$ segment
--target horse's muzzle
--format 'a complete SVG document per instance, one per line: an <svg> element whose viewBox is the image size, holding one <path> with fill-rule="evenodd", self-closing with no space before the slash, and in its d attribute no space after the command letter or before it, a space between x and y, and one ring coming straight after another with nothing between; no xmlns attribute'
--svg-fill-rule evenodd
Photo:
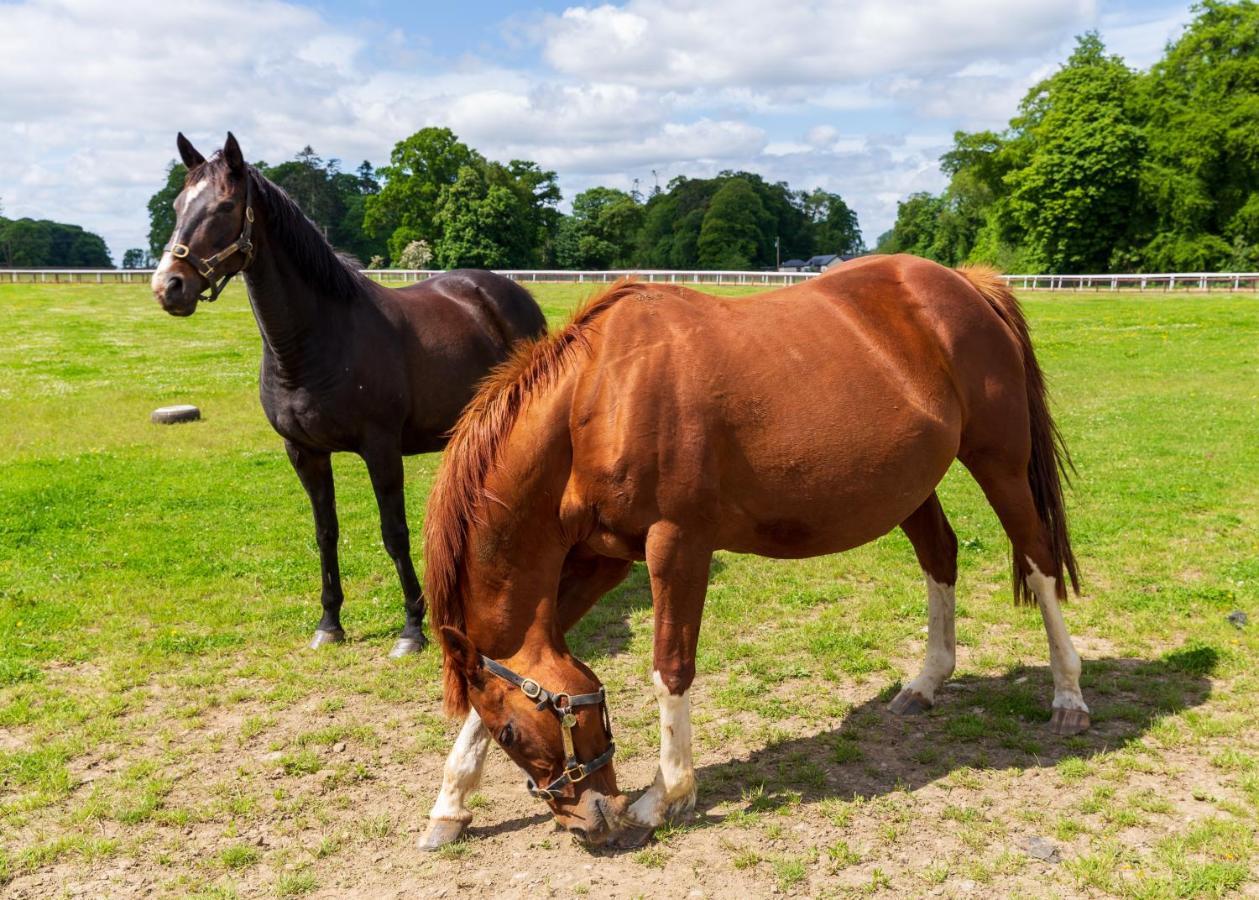
<svg viewBox="0 0 1259 900"><path fill-rule="evenodd" d="M583 793L581 804L581 818L565 825L566 829L583 845L594 848L604 846L617 831L619 822L628 808L628 797L620 794L610 798L595 790L588 790Z"/></svg>

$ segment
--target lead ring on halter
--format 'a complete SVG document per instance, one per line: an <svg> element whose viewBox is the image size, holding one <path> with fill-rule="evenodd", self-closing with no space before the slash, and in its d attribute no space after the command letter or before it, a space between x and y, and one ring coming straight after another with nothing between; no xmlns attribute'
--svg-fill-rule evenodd
<svg viewBox="0 0 1259 900"><path fill-rule="evenodd" d="M191 264L208 283L210 294L198 294L198 301L214 302L234 275L250 266L253 256L252 230L254 221L252 205L252 178L247 172L244 224L239 238L228 246L204 260L192 252L188 245L173 241L164 248L176 259L182 259ZM239 251L245 255L245 261L237 271L221 277L216 284L215 277L217 267Z"/></svg>
<svg viewBox="0 0 1259 900"><path fill-rule="evenodd" d="M601 686L598 691L584 694L572 695L565 692L552 692L545 689L534 679L522 677L494 660L482 655L482 664L492 673L519 688L530 699L536 701L536 710L552 709L559 719L565 752L564 772L544 787L538 787L531 776L527 778L526 787L532 796L548 801L555 799L561 789L583 780L591 774L610 763L615 753L609 714L607 709L605 689ZM605 732L609 740L609 746L603 753L586 763L577 762L571 729L577 724L573 709L577 706L600 704Z"/></svg>

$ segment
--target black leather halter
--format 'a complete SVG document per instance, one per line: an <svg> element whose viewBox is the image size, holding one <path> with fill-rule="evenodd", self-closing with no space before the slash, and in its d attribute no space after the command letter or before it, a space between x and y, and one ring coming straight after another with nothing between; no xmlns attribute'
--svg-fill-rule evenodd
<svg viewBox="0 0 1259 900"><path fill-rule="evenodd" d="M551 709L559 718L566 757L562 774L544 787L538 787L531 776L527 778L526 788L532 796L545 800L554 800L560 790L571 784L577 783L612 761L615 750L606 702L606 693L602 685L597 692L574 695L546 690L535 680L523 677L497 662L483 655L481 659L484 666L492 673L519 688L531 700L535 701L537 710ZM609 745L605 751L594 759L584 764L577 761L571 732L576 723L573 707L597 704L601 706L602 718Z"/></svg>
<svg viewBox="0 0 1259 900"><path fill-rule="evenodd" d="M220 251L205 259L192 252L188 245L175 242L172 234L172 241L164 248L176 259L185 260L195 268L201 276L207 280L209 287L209 294L199 294L198 300L206 302L214 302L234 275L248 267L253 257L252 231L254 220L252 205L252 177L246 174L246 190L244 223L238 239ZM236 271L221 277L215 282L217 268L224 262L238 252L244 254L245 260L241 267Z"/></svg>

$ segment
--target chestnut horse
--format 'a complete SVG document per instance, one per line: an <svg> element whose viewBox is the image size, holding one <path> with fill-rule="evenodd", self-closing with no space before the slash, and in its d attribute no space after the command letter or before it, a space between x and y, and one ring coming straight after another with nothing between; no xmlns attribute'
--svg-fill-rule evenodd
<svg viewBox="0 0 1259 900"><path fill-rule="evenodd" d="M844 551L901 527L912 543L926 579L929 622L925 665L892 702L894 713L925 711L955 666L954 598L957 542L934 490L956 457L973 473L1013 545L1015 599L1038 604L1046 627L1055 689L1051 725L1056 734L1080 733L1090 722L1079 687L1080 662L1063 621L1064 577L1078 582L1064 512L1060 468L1064 457L1020 305L995 273L979 269L952 270L908 255L859 259L803 284L747 298L716 298L680 287L635 283L617 285L586 305L563 331L523 347L482 388L457 426L430 500L426 524L426 591L445 652L445 699L449 713L468 712L421 846L430 849L456 838L471 817L464 799L476 785L491 737L528 774L530 790L549 804L559 823L592 845L633 846L670 817L689 813L695 802L689 699L711 558L720 549L779 558L801 558ZM618 791L610 759L614 748L600 681L566 647L565 634L606 591L624 579L634 560L646 560L654 607L653 683L661 715L660 765L652 786L632 804Z"/></svg>
<svg viewBox="0 0 1259 900"><path fill-rule="evenodd" d="M340 614L343 598L338 556L338 528L331 453L344 450L358 454L365 462L378 503L383 541L401 582L406 620L391 657L422 649L424 602L412 561L404 498L403 455L440 450L479 381L508 355L514 341L545 333L545 318L528 291L506 278L484 271L452 271L403 288L387 289L373 282L335 252L322 233L281 189L247 163L230 132L222 152L207 160L180 134L176 143L189 174L174 204L176 220L171 242L153 276L152 289L163 309L175 316L191 316L201 300L213 301L232 277L242 272L262 339L260 394L265 415L280 436L312 506L322 574L322 616L310 646L316 648L344 640Z"/></svg>

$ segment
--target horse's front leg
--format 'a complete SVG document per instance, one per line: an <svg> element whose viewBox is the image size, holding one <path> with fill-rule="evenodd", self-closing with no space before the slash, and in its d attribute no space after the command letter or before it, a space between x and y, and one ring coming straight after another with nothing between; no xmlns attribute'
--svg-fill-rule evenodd
<svg viewBox="0 0 1259 900"><path fill-rule="evenodd" d="M313 650L329 644L342 642L345 637L340 618L343 596L339 570L338 551L339 529L336 508L333 474L329 452L309 450L286 440L286 450L292 465L308 495L312 509L321 568L321 602L323 613L310 646Z"/></svg>
<svg viewBox="0 0 1259 900"><path fill-rule="evenodd" d="M388 553L393 562L403 591L405 624L389 656L395 658L422 651L427 642L423 632L424 602L421 586L415 571L410 551L409 531L405 508L404 467L396 436L376 440L362 455L368 470L379 508L382 539Z"/></svg>
<svg viewBox="0 0 1259 900"><path fill-rule="evenodd" d="M430 813L430 824L417 846L423 851L433 851L456 840L461 836L473 817L466 805L467 799L480 783L490 743L490 736L476 711L470 710L444 768L442 788Z"/></svg>
<svg viewBox="0 0 1259 900"><path fill-rule="evenodd" d="M649 530L646 547L646 559L653 592L654 620L653 683L660 711L660 764L652 785L630 807L627 814L629 828L650 831L668 820L691 813L696 802L696 782L693 764L689 690L694 680L696 647L712 555L711 549L689 541L675 526L660 524Z"/></svg>

